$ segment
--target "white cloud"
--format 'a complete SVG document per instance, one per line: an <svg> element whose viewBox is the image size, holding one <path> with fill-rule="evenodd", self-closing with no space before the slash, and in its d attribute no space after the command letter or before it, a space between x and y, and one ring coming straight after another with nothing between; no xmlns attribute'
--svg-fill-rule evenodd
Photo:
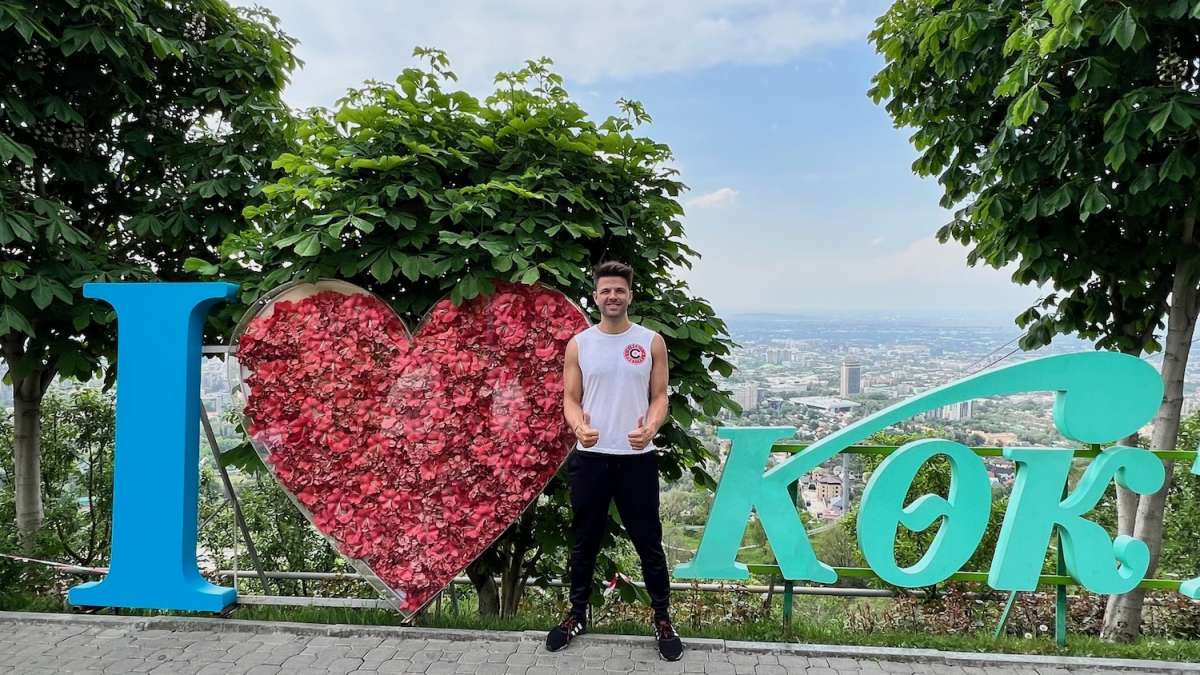
<svg viewBox="0 0 1200 675"><path fill-rule="evenodd" d="M465 88L474 92L489 91L494 73L519 67L525 59L548 55L572 84L698 69L723 64L758 64L779 63L848 41L863 38L877 15L887 6L884 0L666 0L610 0L603 2L548 0L516 0L509 2L470 0L425 3L309 0L234 0L240 4L262 4L281 17L284 29L302 41L297 53L307 62L304 70L295 75L287 96L294 106L329 105L347 89L369 78L389 81L412 62L410 54L414 45L435 46L446 50Z"/></svg>
<svg viewBox="0 0 1200 675"><path fill-rule="evenodd" d="M876 237L871 239L868 243L869 246L874 247L878 247L884 243L885 237L879 236L881 237Z"/></svg>
<svg viewBox="0 0 1200 675"><path fill-rule="evenodd" d="M695 208L719 208L733 205L736 201L739 195L738 191L729 187L723 187L711 192L699 195L687 201L686 205Z"/></svg>

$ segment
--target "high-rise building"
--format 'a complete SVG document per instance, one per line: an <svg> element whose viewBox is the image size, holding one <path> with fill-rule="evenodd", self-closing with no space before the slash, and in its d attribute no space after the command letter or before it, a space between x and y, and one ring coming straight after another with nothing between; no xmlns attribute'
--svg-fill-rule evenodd
<svg viewBox="0 0 1200 675"><path fill-rule="evenodd" d="M771 348L767 350L767 364L776 365L791 361L791 354L789 350L778 348Z"/></svg>
<svg viewBox="0 0 1200 675"><path fill-rule="evenodd" d="M858 361L851 359L846 359L841 366L840 389L840 395L844 396L857 395L862 393L862 380L861 365Z"/></svg>
<svg viewBox="0 0 1200 675"><path fill-rule="evenodd" d="M733 389L733 398L741 407L744 412L756 409L758 404L758 385L755 383L748 383Z"/></svg>
<svg viewBox="0 0 1200 675"><path fill-rule="evenodd" d="M964 401L957 403L948 405L947 415L946 419L954 421L965 420L972 418L973 408L973 401Z"/></svg>
<svg viewBox="0 0 1200 675"><path fill-rule="evenodd" d="M927 412L924 416L927 419L937 420L956 421L968 420L972 417L973 411L973 401L965 401L946 405Z"/></svg>

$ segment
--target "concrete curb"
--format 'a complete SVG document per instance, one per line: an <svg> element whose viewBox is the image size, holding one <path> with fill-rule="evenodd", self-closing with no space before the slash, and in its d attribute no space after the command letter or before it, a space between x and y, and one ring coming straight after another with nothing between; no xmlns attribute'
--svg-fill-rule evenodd
<svg viewBox="0 0 1200 675"><path fill-rule="evenodd" d="M111 628L122 627L139 630L238 632L245 633L286 633L298 635L337 637L373 637L406 639L483 640L498 642L543 642L545 635L540 631L496 631L390 626L340 625L171 616L137 617L0 611L0 625L7 622L77 625ZM1173 662L1150 660L954 652L936 650L842 645L821 645L686 638L686 646L692 650L778 654L808 657L862 659L978 667L1031 667L1188 674L1200 673L1200 663ZM651 637L603 634L588 634L578 639L588 642L651 647Z"/></svg>

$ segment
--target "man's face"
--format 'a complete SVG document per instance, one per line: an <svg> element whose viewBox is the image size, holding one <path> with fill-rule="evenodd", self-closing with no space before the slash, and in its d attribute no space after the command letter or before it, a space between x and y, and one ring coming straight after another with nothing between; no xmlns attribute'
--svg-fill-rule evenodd
<svg viewBox="0 0 1200 675"><path fill-rule="evenodd" d="M604 276L597 281L594 298L601 311L602 316L609 318L620 318L625 315L631 300L631 292L624 278L615 276Z"/></svg>

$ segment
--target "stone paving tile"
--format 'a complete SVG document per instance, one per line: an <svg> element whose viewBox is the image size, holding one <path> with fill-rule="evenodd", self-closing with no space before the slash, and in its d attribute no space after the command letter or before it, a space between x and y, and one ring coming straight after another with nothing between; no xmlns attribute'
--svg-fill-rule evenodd
<svg viewBox="0 0 1200 675"><path fill-rule="evenodd" d="M919 673L939 675L1069 675L1096 672L1097 668L1038 665L957 665L951 660L918 661L847 655L823 657L789 653L786 646L754 645L744 652L719 643L685 651L684 658L671 664L660 659L649 641L622 642L602 636L584 636L563 652L548 654L532 633L510 641L407 637L338 636L268 632L227 632L199 627L175 631L158 628L140 629L138 624L107 623L97 626L62 624L23 625L18 622L0 620L0 672L34 675L42 673L141 673L189 675L327 675L410 673L490 675L528 675L637 673L735 675L873 675Z"/></svg>

